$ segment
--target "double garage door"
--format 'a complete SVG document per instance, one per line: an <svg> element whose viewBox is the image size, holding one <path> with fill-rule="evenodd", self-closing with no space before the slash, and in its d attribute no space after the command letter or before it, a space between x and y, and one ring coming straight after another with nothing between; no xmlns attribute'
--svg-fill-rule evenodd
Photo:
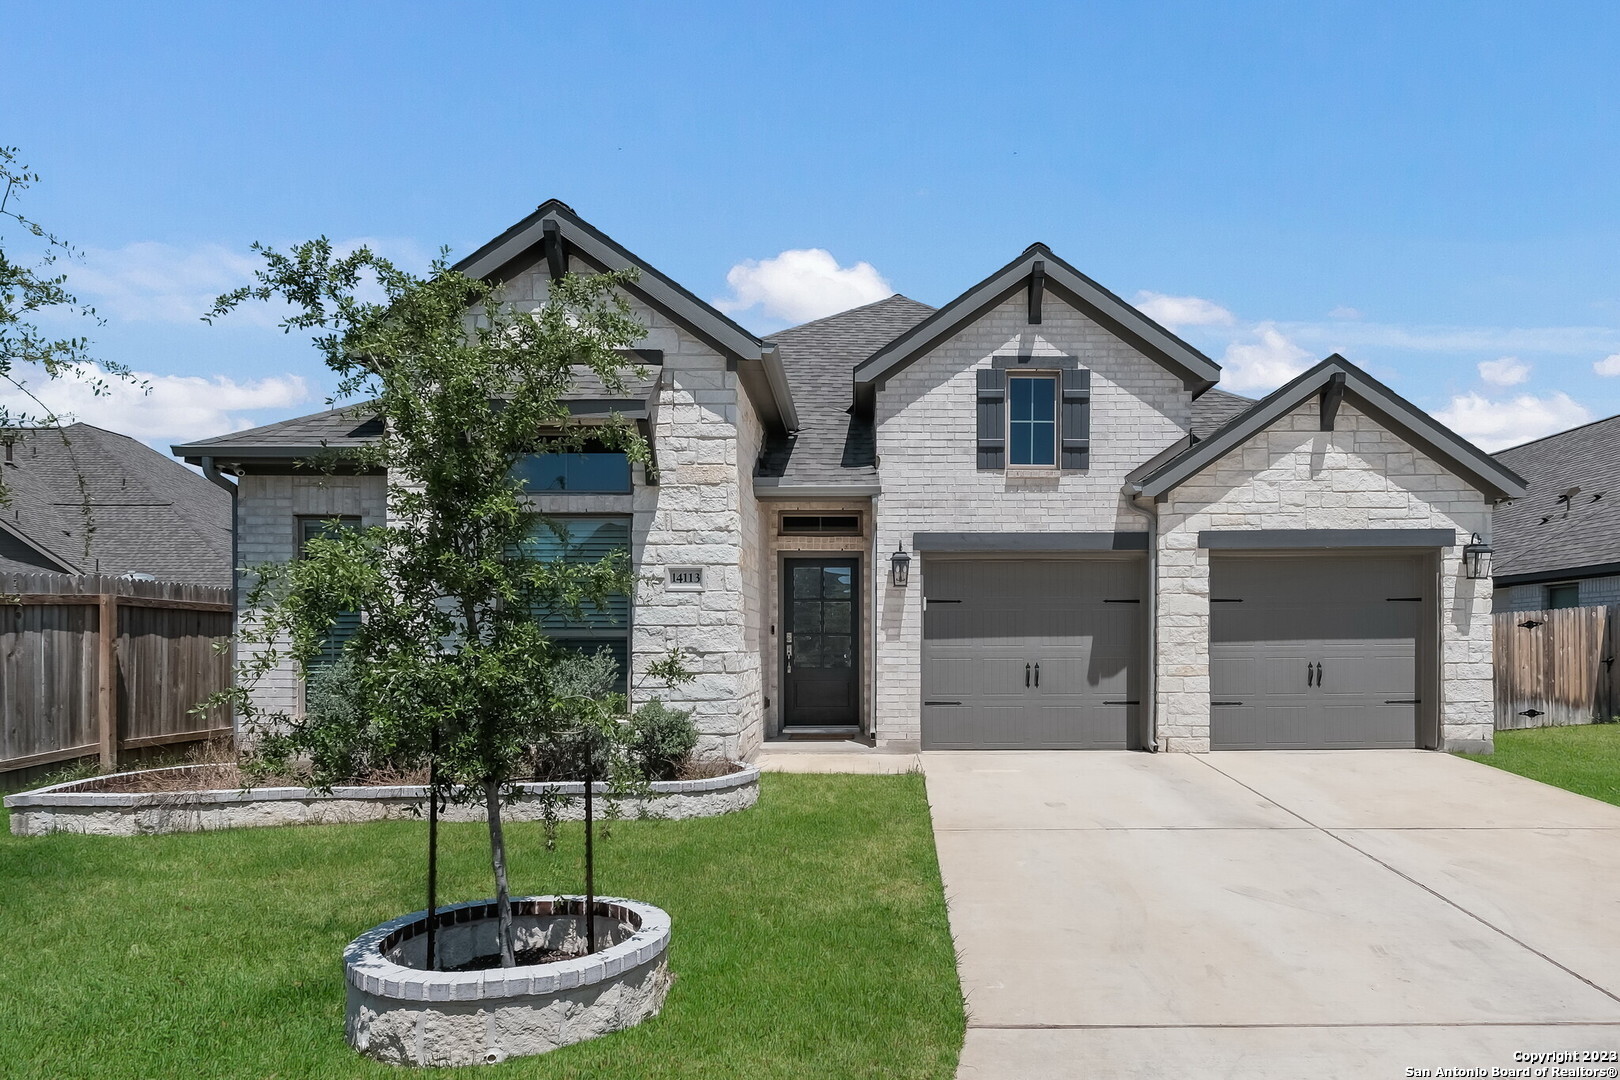
<svg viewBox="0 0 1620 1080"><path fill-rule="evenodd" d="M1063 559L928 559L924 567L925 602L922 677L922 737L924 749L1132 749L1144 745L1145 559L1115 557ZM1335 552L1301 556L1241 556L1211 553L1210 657L1211 745L1217 749L1412 747L1418 741L1420 645L1430 593L1422 558Z"/></svg>

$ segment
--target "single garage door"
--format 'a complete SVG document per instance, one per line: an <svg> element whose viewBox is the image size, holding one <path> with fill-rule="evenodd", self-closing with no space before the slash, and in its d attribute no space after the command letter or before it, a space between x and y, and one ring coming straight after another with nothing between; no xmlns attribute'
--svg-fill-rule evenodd
<svg viewBox="0 0 1620 1080"><path fill-rule="evenodd" d="M1145 565L1141 558L1094 558L1080 559L928 559L924 567L924 612L922 742L925 749L1127 749L1139 745L1139 682L1142 647L1141 602Z"/></svg>
<svg viewBox="0 0 1620 1080"><path fill-rule="evenodd" d="M1211 746L1216 749L1311 749L1412 747L1417 745L1419 642L1432 590L1422 556L1330 553L1307 556L1211 556Z"/></svg>

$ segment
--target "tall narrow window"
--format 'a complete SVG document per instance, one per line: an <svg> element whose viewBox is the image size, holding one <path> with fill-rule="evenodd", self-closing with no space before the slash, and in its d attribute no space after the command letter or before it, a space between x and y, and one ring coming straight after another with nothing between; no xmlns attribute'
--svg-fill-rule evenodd
<svg viewBox="0 0 1620 1080"><path fill-rule="evenodd" d="M1056 464L1056 380L1049 376L1012 376L1007 379L1009 428L1008 437L1009 465L1051 466Z"/></svg>
<svg viewBox="0 0 1620 1080"><path fill-rule="evenodd" d="M361 618L360 612L346 611L337 614L332 625L323 637L320 652L308 665L312 668L321 668L337 663L342 657L343 648L359 629ZM316 517L308 516L298 518L299 556L303 556L310 540L334 537L343 531L360 529L363 521L357 516Z"/></svg>

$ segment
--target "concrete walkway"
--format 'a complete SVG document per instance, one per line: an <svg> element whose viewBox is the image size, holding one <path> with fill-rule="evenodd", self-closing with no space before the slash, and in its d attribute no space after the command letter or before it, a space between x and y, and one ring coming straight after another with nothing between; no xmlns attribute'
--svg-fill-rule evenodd
<svg viewBox="0 0 1620 1080"><path fill-rule="evenodd" d="M851 740L781 740L764 743L753 755L752 762L765 772L885 774L907 773L920 770L919 754L912 752L898 752Z"/></svg>
<svg viewBox="0 0 1620 1080"><path fill-rule="evenodd" d="M1147 1077L1394 1078L1414 1069L1512 1067L1516 1051L1620 1049L1620 809L1444 754L1414 751L1177 754L929 752L922 756L970 1025L958 1075L967 1078Z"/></svg>

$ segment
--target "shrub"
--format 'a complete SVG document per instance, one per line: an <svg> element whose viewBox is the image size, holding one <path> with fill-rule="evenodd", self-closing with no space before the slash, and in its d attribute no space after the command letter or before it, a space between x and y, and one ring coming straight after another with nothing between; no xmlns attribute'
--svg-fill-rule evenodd
<svg viewBox="0 0 1620 1080"><path fill-rule="evenodd" d="M627 726L628 751L632 760L648 780L671 780L676 778L698 742L698 733L691 719L691 712L671 708L655 698L638 708Z"/></svg>

